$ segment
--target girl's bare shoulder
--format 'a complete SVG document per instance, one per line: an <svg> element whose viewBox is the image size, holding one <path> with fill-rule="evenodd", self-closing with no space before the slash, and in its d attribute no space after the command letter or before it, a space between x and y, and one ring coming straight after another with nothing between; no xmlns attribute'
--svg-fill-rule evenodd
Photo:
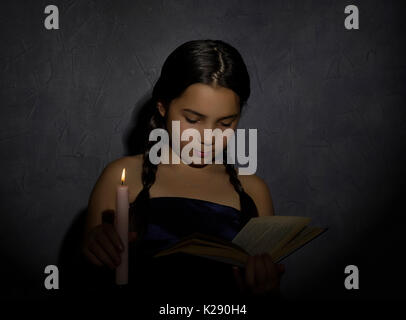
<svg viewBox="0 0 406 320"><path fill-rule="evenodd" d="M131 156L127 156L116 159L107 164L107 165L104 170L106 172L111 175L113 174L120 173L119 178L121 178L121 174L123 169L125 168L126 169L126 173L129 177L125 177L129 179L133 178L133 174L138 171L139 172L142 168L142 156L141 154L139 155Z"/></svg>
<svg viewBox="0 0 406 320"><path fill-rule="evenodd" d="M265 181L257 175L253 174L254 175L237 175L243 187L247 194L251 196L254 201L256 205L260 216L269 215L274 215L274 211L272 198L269 187Z"/></svg>
<svg viewBox="0 0 406 320"><path fill-rule="evenodd" d="M115 181L120 184L121 180L121 177L124 167L126 170L125 184L129 186L130 193L138 193L142 188L142 184L141 175L142 171L143 155L139 154L140 155L128 156L122 157L112 161L105 168L103 174L108 177L111 182Z"/></svg>

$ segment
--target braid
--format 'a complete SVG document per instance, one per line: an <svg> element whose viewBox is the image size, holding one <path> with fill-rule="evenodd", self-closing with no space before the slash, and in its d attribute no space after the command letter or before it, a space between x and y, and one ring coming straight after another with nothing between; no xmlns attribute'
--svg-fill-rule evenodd
<svg viewBox="0 0 406 320"><path fill-rule="evenodd" d="M258 212L254 202L247 194L244 189L239 179L234 165L226 162L227 156L227 149L225 148L223 152L223 163L228 174L230 182L234 187L240 197L241 208L242 216L246 215L245 216L246 219L251 216L258 216ZM225 68L223 56L223 52L216 47L212 48L217 52L218 56L219 66L219 70L212 74L212 79L214 84L217 84L218 80L223 76L225 72Z"/></svg>
<svg viewBox="0 0 406 320"><path fill-rule="evenodd" d="M130 222L131 230L139 232L140 239L145 232L148 223L147 208L149 203L150 195L149 190L155 181L158 167L156 164L151 163L149 156L150 148L154 145L155 141L149 141L148 136L143 147L143 160L141 177L143 188L137 196L135 200L132 204L135 210L131 210L132 214L130 218ZM156 107L148 123L148 135L154 128L162 128L164 124L163 118L160 115ZM150 100L154 102L154 99Z"/></svg>
<svg viewBox="0 0 406 320"><path fill-rule="evenodd" d="M241 210L241 214L240 218L244 220L241 221L246 223L251 217L258 216L258 211L256 206L254 202L250 196L246 193L238 177L237 172L234 165L226 162L226 150L224 150L223 155L223 163L225 167L227 174L228 172L230 182L234 187L237 193L239 194L240 198Z"/></svg>
<svg viewBox="0 0 406 320"><path fill-rule="evenodd" d="M226 170L226 171L229 175L229 179L231 184L233 185L236 191L240 194L244 192L245 192L242 186L240 181L237 176L237 172L233 164L224 163Z"/></svg>
<svg viewBox="0 0 406 320"><path fill-rule="evenodd" d="M241 208L242 216L246 215L245 216L246 220L253 216L258 216L258 212L255 204L252 199L245 191L239 179L234 165L226 162L227 154L227 149L225 148L223 152L223 163L225 166L226 172L228 173L230 182L234 187L240 197ZM225 66L223 56L223 52L216 47L212 48L216 51L218 55L219 67L218 71L212 74L212 79L214 84L217 84L218 80L224 75L225 71Z"/></svg>
<svg viewBox="0 0 406 320"><path fill-rule="evenodd" d="M147 190L149 193L149 190L152 185L155 181L157 169L157 165L152 163L151 162L149 158L149 153L151 148L151 144L149 142L143 154L142 176L142 178L143 190Z"/></svg>

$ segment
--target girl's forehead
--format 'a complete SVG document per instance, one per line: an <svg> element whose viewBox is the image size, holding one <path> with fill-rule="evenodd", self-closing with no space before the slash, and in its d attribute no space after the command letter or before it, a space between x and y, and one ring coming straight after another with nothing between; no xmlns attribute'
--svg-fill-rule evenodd
<svg viewBox="0 0 406 320"><path fill-rule="evenodd" d="M235 92L227 88L221 87L215 87L199 83L191 85L185 90L181 96L173 100L172 103L171 108L173 107L179 111L186 109L192 110L207 116L229 116L227 115L238 113L239 109L239 98L235 93Z"/></svg>

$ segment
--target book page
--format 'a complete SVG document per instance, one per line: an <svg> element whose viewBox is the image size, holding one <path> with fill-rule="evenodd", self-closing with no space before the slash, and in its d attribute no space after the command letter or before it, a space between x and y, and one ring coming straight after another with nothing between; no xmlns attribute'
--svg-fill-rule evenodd
<svg viewBox="0 0 406 320"><path fill-rule="evenodd" d="M324 232L329 228L311 227L307 226L296 236L283 247L278 250L273 257L275 260L275 262L278 262L285 258L299 248L303 246Z"/></svg>
<svg viewBox="0 0 406 320"><path fill-rule="evenodd" d="M223 262L240 266L244 266L246 262L248 255L242 251L232 250L229 248L214 247L208 246L203 246L199 244L190 243L189 245L182 247L178 248L172 252L169 250L160 252L159 254L155 255L156 258L178 252L185 253L193 255L205 257L209 257L212 259Z"/></svg>
<svg viewBox="0 0 406 320"><path fill-rule="evenodd" d="M232 251L236 251L241 253L245 253L243 249L229 241L225 240L225 239L210 235L198 233L192 233L192 234L182 238L176 243L162 250L155 254L156 257L169 254L175 252L179 249L186 246L198 244L205 246L220 248L228 249Z"/></svg>
<svg viewBox="0 0 406 320"><path fill-rule="evenodd" d="M287 243L310 222L311 218L288 216L267 216L251 218L249 221L241 230L232 241L235 244L242 248L251 255L254 255L264 253L269 253L271 254L281 248Z"/></svg>

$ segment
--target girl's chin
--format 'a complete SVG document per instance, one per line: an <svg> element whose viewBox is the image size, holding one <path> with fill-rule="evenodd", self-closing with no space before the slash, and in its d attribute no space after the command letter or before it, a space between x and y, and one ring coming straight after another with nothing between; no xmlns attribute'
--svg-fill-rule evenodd
<svg viewBox="0 0 406 320"><path fill-rule="evenodd" d="M189 159L191 160L191 164L200 165L210 164L210 159L212 159L212 163L214 163L214 158L211 153L206 153L208 154L203 157L198 152L194 150L193 153L193 157L192 155Z"/></svg>

